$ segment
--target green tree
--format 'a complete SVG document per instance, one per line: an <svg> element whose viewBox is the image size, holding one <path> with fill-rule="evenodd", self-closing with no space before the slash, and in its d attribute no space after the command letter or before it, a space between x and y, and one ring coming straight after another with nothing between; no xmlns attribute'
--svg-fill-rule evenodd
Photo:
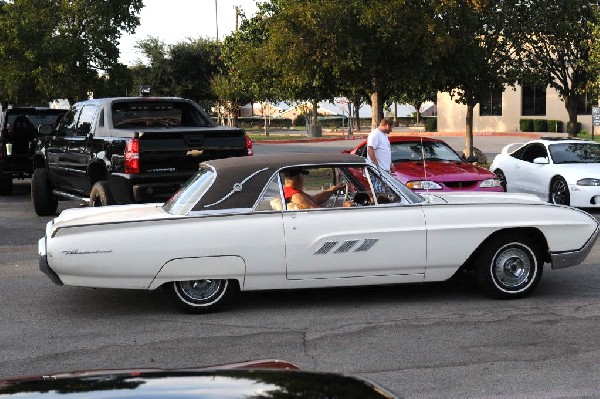
<svg viewBox="0 0 600 399"><path fill-rule="evenodd" d="M498 90L502 90L508 85L514 83L515 79L510 46L505 37L505 19L499 3L493 0L440 0L437 4L438 22L441 28L438 32L438 39L441 56L436 60L437 65L433 70L437 74L431 74L437 86L448 92L457 103L464 104L467 108L465 124L466 128L465 154L470 157L473 153L473 109L485 97Z"/></svg>
<svg viewBox="0 0 600 399"><path fill-rule="evenodd" d="M171 66L170 70L172 74L174 82L173 92L171 94L186 98L190 98L208 107L215 103L217 98L213 89L209 83L214 76L224 69L224 64L222 54L221 44L213 40L200 38L193 40L189 39L186 41L177 43L169 48L169 59Z"/></svg>
<svg viewBox="0 0 600 399"><path fill-rule="evenodd" d="M510 29L507 33L515 49L515 53L526 76L533 77L555 89L563 101L569 117L569 122L567 130L569 134L576 134L579 94L585 91L595 76L590 75L589 62L591 49L594 44L594 27L598 21L597 1L583 0L524 0L517 2L511 2L504 10Z"/></svg>
<svg viewBox="0 0 600 399"><path fill-rule="evenodd" d="M270 33L268 27L272 17L278 10L277 2L258 4L258 11L254 17L247 19L243 15L240 29L226 38L223 44L223 59L225 66L222 72L232 86L231 90L236 93L245 95L248 102L259 102L263 104L270 102L276 102L283 98L283 91L282 74L273 61L273 57L269 45ZM265 134L268 135L268 118L265 117ZM222 101L228 99L222 97Z"/></svg>
<svg viewBox="0 0 600 399"><path fill-rule="evenodd" d="M175 86L175 81L172 72L172 66L169 57L169 48L163 41L158 38L149 36L145 39L141 40L136 43L136 48L140 50L147 60L146 64L142 60L138 60L131 69L133 75L134 87L139 89L141 86L150 85L153 95L162 96L173 95L173 90Z"/></svg>
<svg viewBox="0 0 600 399"><path fill-rule="evenodd" d="M133 32L139 24L138 14L143 5L142 0L114 0L110 1L76 0L67 1L57 0L16 0L4 3L0 17L0 76L9 95L19 102L36 102L55 97L66 97L73 100L85 97L88 91L93 91L101 72L105 73L117 65L119 56L118 43L123 32Z"/></svg>

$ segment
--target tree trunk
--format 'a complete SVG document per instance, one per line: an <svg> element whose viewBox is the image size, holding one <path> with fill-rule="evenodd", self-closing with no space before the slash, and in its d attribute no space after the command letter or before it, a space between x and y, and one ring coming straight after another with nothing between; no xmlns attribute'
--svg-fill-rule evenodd
<svg viewBox="0 0 600 399"><path fill-rule="evenodd" d="M420 116L421 118L420 112L420 108L422 103L418 102L412 106L416 107L415 108L416 112L416 124L419 125L420 121Z"/></svg>
<svg viewBox="0 0 600 399"><path fill-rule="evenodd" d="M467 107L466 118L466 135L465 148L464 153L467 158L473 155L473 117L474 105L468 103Z"/></svg>
<svg viewBox="0 0 600 399"><path fill-rule="evenodd" d="M354 121L356 125L355 126L355 131L359 132L361 131L360 120L359 112L360 110L360 101L356 100L358 101L353 101L354 105Z"/></svg>
<svg viewBox="0 0 600 399"><path fill-rule="evenodd" d="M371 128L372 130L378 127L380 122L383 117L383 96L381 96L379 92L375 92L370 95L371 102L372 114Z"/></svg>
<svg viewBox="0 0 600 399"><path fill-rule="evenodd" d="M568 113L569 119L567 126L567 132L569 136L576 137L579 132L580 128L580 124L578 122L577 108L578 106L576 96L564 96L565 107Z"/></svg>

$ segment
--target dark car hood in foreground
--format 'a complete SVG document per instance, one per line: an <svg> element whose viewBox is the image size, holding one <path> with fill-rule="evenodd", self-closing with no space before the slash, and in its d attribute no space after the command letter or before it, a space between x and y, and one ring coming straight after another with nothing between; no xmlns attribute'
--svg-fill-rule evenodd
<svg viewBox="0 0 600 399"><path fill-rule="evenodd" d="M493 173L486 169L475 166L469 163L449 161L427 161L424 163L421 161L402 161L394 164L394 170L406 179L399 179L404 182L416 179L422 179L426 178L432 180L444 182L447 181L479 181L496 177Z"/></svg>
<svg viewBox="0 0 600 399"><path fill-rule="evenodd" d="M379 398L398 398L394 394L361 379L329 373L314 373L295 370L239 369L218 369L202 371L157 371L99 374L76 377L71 376L59 378L45 377L38 379L15 380L0 382L0 397L39 398L101 398L105 399L144 398L201 398L205 399L290 398L354 398L358 399Z"/></svg>

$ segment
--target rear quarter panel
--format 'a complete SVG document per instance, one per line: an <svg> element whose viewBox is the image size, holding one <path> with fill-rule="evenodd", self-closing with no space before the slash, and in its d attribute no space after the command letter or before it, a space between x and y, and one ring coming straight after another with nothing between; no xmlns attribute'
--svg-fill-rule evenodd
<svg viewBox="0 0 600 399"><path fill-rule="evenodd" d="M264 278L285 281L285 259L281 213L265 213L171 218L151 221L129 222L61 228L53 238L47 239L48 263L66 285L94 287L148 289L155 278L168 262L177 265L177 270L168 270L176 275L183 273L189 278L214 278L214 268L232 261L228 276L238 279L242 286L246 272ZM231 270L240 270L241 260L245 267L241 275L231 276ZM224 260L202 261L208 257L231 257ZM191 273L195 266L197 273Z"/></svg>

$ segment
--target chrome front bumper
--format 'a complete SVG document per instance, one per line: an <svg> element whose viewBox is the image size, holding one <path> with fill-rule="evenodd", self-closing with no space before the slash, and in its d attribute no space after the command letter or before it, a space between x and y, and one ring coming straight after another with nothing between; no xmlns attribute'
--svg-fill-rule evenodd
<svg viewBox="0 0 600 399"><path fill-rule="evenodd" d="M577 265L583 262L592 249L600 233L600 229L597 227L595 231L583 247L578 250L550 254L551 260L551 265L552 269L561 269Z"/></svg>

